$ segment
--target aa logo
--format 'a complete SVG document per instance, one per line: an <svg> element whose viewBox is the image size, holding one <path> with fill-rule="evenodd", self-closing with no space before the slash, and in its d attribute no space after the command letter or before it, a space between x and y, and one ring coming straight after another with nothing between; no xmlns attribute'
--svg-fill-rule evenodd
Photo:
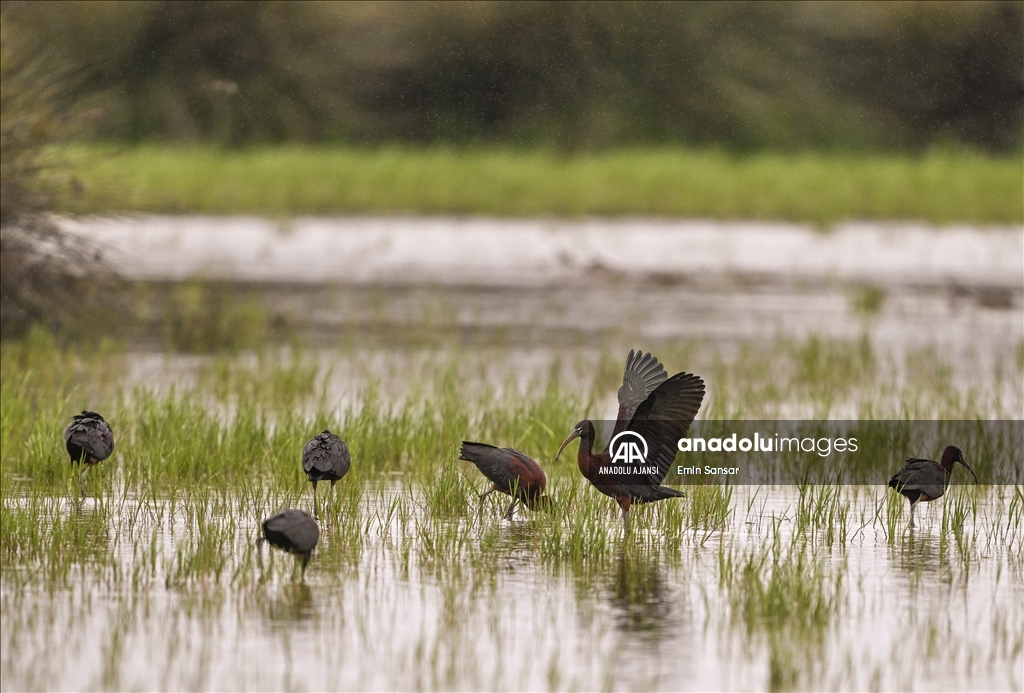
<svg viewBox="0 0 1024 693"><path fill-rule="evenodd" d="M612 464L645 464L648 451L648 444L641 434L627 430L621 432L612 438L609 448L612 455L611 460Z"/></svg>

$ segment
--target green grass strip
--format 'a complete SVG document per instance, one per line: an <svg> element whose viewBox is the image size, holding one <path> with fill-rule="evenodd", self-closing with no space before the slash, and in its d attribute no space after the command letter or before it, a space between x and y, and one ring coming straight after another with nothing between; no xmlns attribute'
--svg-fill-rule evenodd
<svg viewBox="0 0 1024 693"><path fill-rule="evenodd" d="M130 148L78 145L50 150L60 169L69 164L76 180L60 198L63 211L97 213L131 212L282 215L315 214L458 214L506 216L637 215L731 220L751 219L805 222L821 225L852 219L917 220L937 224L959 223L1006 224L1024 223L1024 166L1020 158L997 158L967 151L935 151L918 157L816 153L735 155L720 151L675 148L624 150L567 156L544 150L401 148L368 149L284 146L243 150L149 146Z"/></svg>

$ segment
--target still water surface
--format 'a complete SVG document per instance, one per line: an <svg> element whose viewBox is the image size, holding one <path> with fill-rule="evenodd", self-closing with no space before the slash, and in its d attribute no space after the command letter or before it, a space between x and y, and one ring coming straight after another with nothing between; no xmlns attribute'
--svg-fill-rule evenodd
<svg viewBox="0 0 1024 693"><path fill-rule="evenodd" d="M847 540L815 549L835 611L825 625L804 630L746 623L722 574L720 553L752 554L774 534L792 536L800 492L794 487L736 488L727 526L716 532L691 529L677 548L658 547L658 538L613 539L614 555L591 568L540 561L534 549L544 525L524 515L505 523L494 506L468 521L489 541L490 566L463 565L436 565L408 527L431 521L422 514L387 519L386 507L405 490L397 481L363 497L358 518L339 516L325 524L322 542L328 546L340 523L362 522L366 532L357 557L314 559L302 583L291 580L292 559L281 554L263 557L260 587L231 590L232 572L251 563L256 526L239 517L221 579L174 584L175 557L196 528L180 509L160 522L116 520L110 531L113 567L73 571L65 589L45 589L20 580L2 582L4 690L160 689L165 690L566 690L763 690L769 687L852 690L1021 690L1024 587L1020 530L1006 532L1006 514L1012 490L990 486L979 493L978 513L964 530L977 540L968 565L940 533L942 505L922 506L917 533L900 532L891 542L875 516L880 488L843 487L850 518ZM140 539L145 552L155 552L155 569L130 585ZM618 517L609 509L607 520L619 538ZM117 516L134 516L129 499ZM93 512L95 501L87 501L78 512Z"/></svg>

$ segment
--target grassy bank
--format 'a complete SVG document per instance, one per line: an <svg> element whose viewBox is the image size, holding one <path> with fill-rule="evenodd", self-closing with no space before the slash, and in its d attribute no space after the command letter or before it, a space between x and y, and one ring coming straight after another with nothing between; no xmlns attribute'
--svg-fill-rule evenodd
<svg viewBox="0 0 1024 693"><path fill-rule="evenodd" d="M70 165L74 180L60 202L64 211L98 213L130 212L287 215L304 214L473 214L507 216L647 215L665 217L780 220L826 224L849 219L919 220L936 224L956 223L1007 224L1024 222L1024 166L1019 158L995 158L967 152L935 152L921 157L840 155L823 153L735 155L713 150L662 149L617 151L566 157L547 151L416 149L387 148L375 150L281 147L236 151L198 148L77 146L50 151L54 160Z"/></svg>

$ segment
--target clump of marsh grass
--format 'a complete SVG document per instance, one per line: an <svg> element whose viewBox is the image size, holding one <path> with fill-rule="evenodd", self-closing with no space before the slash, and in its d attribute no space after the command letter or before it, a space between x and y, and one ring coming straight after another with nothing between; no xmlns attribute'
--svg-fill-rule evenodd
<svg viewBox="0 0 1024 693"><path fill-rule="evenodd" d="M845 564L828 564L816 555L809 542L794 536L788 539L783 536L775 522L768 541L756 548L745 550L737 548L735 544L723 544L719 550L719 586L726 592L734 618L745 626L748 632L782 633L790 637L821 639L824 633L835 621L841 609Z"/></svg>
<svg viewBox="0 0 1024 693"><path fill-rule="evenodd" d="M696 531L710 532L719 531L727 526L731 512L730 508L733 488L726 483L692 485L687 487L688 525Z"/></svg>
<svg viewBox="0 0 1024 693"><path fill-rule="evenodd" d="M483 502L461 470L453 464L443 464L432 477L422 482L422 496L426 502L427 509L433 518L451 518L464 517ZM509 497L499 494L498 501L505 502Z"/></svg>
<svg viewBox="0 0 1024 693"><path fill-rule="evenodd" d="M543 530L540 535L539 548L540 559L554 568L565 565L578 569L587 563L605 564L613 554L615 546L621 539L622 529L620 524L614 521L618 514L618 507L605 496L578 483L564 489L560 493L552 492L552 498L559 509L559 513L537 518Z"/></svg>
<svg viewBox="0 0 1024 693"><path fill-rule="evenodd" d="M850 503L841 499L843 485L838 482L833 484L800 484L799 489L800 496L795 516L796 532L808 537L813 546L820 543L826 546L843 545L847 543L848 536Z"/></svg>

